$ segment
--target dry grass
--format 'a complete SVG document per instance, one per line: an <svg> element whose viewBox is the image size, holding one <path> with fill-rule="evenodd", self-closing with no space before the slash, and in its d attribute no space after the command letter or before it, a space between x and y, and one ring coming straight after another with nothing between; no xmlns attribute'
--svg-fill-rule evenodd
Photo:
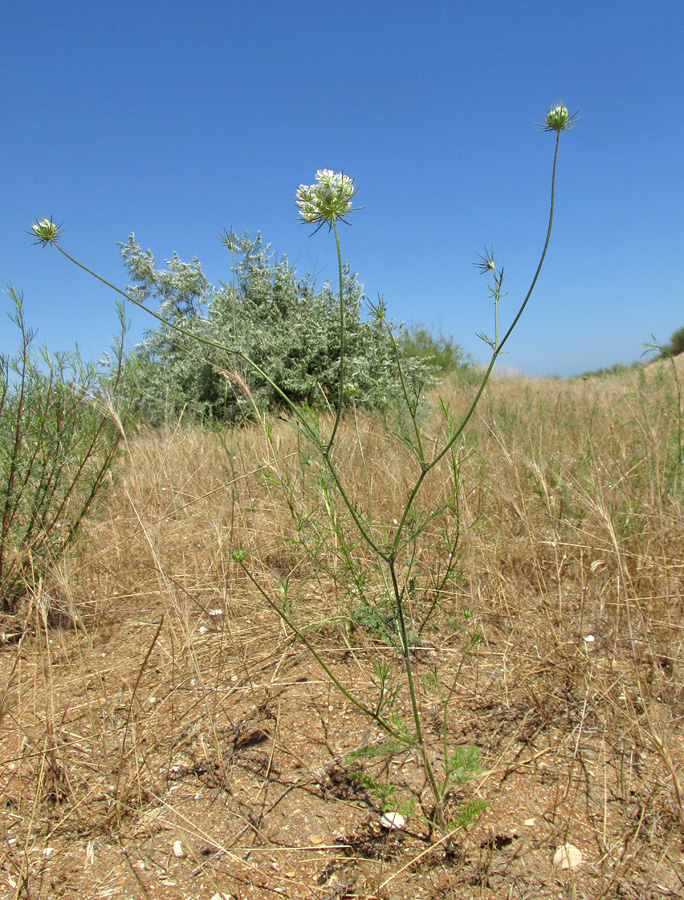
<svg viewBox="0 0 684 900"><path fill-rule="evenodd" d="M16 637L0 648L3 693L0 769L2 792L2 897L152 897L156 898L266 897L661 898L684 892L684 742L683 487L676 394L666 366L617 378L570 383L502 379L493 385L463 442L460 498L444 519L451 535L460 528L459 577L437 592L448 541L435 525L411 566L420 586L410 612L423 631L415 654L418 671L456 672L464 637L456 626L466 606L486 639L462 669L448 724L452 741L480 747L485 772L454 796L454 804L479 796L492 804L451 848L438 842L419 813L430 802L415 759L382 759L362 764L379 779L386 776L419 802L405 832L383 834L374 802L359 786L344 755L376 737L377 730L344 702L229 555L236 544L250 549L249 571L274 598L285 584L297 620L349 689L368 697L372 661L381 653L396 670L396 654L355 619L355 597L329 512L314 465L300 465L293 429L276 421L270 438L258 427L221 435L184 427L136 436L100 518L90 520L84 544L1 630ZM358 506L372 509L378 531L395 517L415 475L408 453L376 415L344 421L337 456ZM567 841L581 848L585 862L573 873L552 870L553 851ZM350 549L356 571L364 572L369 598L383 592L367 551L358 543ZM423 509L443 503L449 482L446 464L426 483ZM423 712L436 742L438 709L426 693ZM454 411L465 408L468 393L454 390L447 400ZM428 425L439 431L439 414L433 410ZM173 841L181 841L184 856L173 856Z"/></svg>

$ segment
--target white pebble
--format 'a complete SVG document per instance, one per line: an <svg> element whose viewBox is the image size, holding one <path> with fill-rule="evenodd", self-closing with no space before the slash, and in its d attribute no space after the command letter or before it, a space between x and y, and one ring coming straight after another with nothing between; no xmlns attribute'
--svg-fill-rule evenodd
<svg viewBox="0 0 684 900"><path fill-rule="evenodd" d="M382 816L380 821L381 827L389 831L403 828L405 824L405 818L400 814L396 812L389 812L391 813L386 813Z"/></svg>
<svg viewBox="0 0 684 900"><path fill-rule="evenodd" d="M574 869L579 867L582 863L582 853L578 848L571 844L565 844L557 849L554 855L553 862L554 868L569 869Z"/></svg>
<svg viewBox="0 0 684 900"><path fill-rule="evenodd" d="M184 851L180 840L176 840L173 845L173 855L177 858L181 858L185 856Z"/></svg>

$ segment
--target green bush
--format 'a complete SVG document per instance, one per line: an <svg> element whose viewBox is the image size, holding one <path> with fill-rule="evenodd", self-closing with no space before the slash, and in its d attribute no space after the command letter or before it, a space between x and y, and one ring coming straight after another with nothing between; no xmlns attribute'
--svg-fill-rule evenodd
<svg viewBox="0 0 684 900"><path fill-rule="evenodd" d="M594 370L587 370L581 374L580 378L587 380L588 378L597 377L601 378L614 375L623 375L630 371L636 370L642 368L642 364L638 362L634 362L628 365L620 363L615 363L609 367L604 367Z"/></svg>
<svg viewBox="0 0 684 900"><path fill-rule="evenodd" d="M672 335L669 344L666 349L668 355L676 356L683 352L684 352L684 326L675 331Z"/></svg>
<svg viewBox="0 0 684 900"><path fill-rule="evenodd" d="M439 375L446 375L472 368L472 360L454 340L453 336L446 337L440 332L436 336L431 328L421 323L414 323L400 332L398 344L401 348L403 357L410 359L418 359L427 365L430 370Z"/></svg>
<svg viewBox="0 0 684 900"><path fill-rule="evenodd" d="M256 365L248 368L231 354L188 340L166 325L147 332L135 355L139 365L140 413L155 425L183 412L205 420L234 420L251 415L255 405L260 411L283 405L274 383L293 402L314 408L336 402L341 348L339 300L328 282L318 289L310 277L299 278L286 257L277 258L259 237L227 235L224 242L233 252L233 283L221 283L218 289L209 284L197 259L185 264L175 254L164 269L156 269L153 255L136 244L133 234L121 248L126 268L134 284L127 289L140 302L157 304L159 316L193 334L240 351ZM387 407L400 393L395 350L382 318L361 319L362 287L346 265L343 269L346 355L345 398L367 406ZM405 377L416 395L433 379L433 372L444 370L448 355L459 358L460 350L450 343L441 345L442 363L435 365L426 352L408 352L407 348L417 348L416 340L400 336L398 347L406 349ZM260 376L259 369L268 373L269 379Z"/></svg>
<svg viewBox="0 0 684 900"><path fill-rule="evenodd" d="M131 396L122 397L123 384L134 388L135 379L130 371L125 378L122 342L117 343L114 356L98 366L83 362L78 351L51 356L46 349L33 351L34 334L25 327L21 297L11 288L7 289L16 307L11 319L20 331L20 349L14 357L0 355L0 609L12 610L30 583L35 583L72 543L85 517L103 493L131 406Z"/></svg>

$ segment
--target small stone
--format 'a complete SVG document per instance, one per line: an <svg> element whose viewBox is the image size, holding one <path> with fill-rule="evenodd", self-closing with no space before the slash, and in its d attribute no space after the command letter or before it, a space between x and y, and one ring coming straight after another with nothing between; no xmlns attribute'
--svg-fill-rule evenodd
<svg viewBox="0 0 684 900"><path fill-rule="evenodd" d="M553 862L554 868L569 869L577 869L582 863L582 852L572 844L565 844L557 849L554 855Z"/></svg>
<svg viewBox="0 0 684 900"><path fill-rule="evenodd" d="M381 817L380 823L382 828L389 831L398 830L404 827L405 823L405 818L400 814L396 812L392 812L386 813Z"/></svg>
<svg viewBox="0 0 684 900"><path fill-rule="evenodd" d="M309 836L309 840L312 845L321 845L325 843L326 839L324 835L317 834L313 834Z"/></svg>
<svg viewBox="0 0 684 900"><path fill-rule="evenodd" d="M176 858L184 858L185 854L180 840L176 840L173 844L172 850L173 854Z"/></svg>
<svg viewBox="0 0 684 900"><path fill-rule="evenodd" d="M529 818L524 821L524 825L529 827L534 826L536 822L536 818Z"/></svg>

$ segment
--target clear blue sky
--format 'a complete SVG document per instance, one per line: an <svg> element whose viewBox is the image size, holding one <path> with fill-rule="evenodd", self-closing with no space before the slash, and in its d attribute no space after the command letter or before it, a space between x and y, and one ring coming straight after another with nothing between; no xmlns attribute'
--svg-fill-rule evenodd
<svg viewBox="0 0 684 900"><path fill-rule="evenodd" d="M487 349L474 335L493 328L486 281L472 264L487 243L505 268L509 293L500 312L505 321L532 276L544 238L554 137L535 128L552 102L561 101L584 117L561 141L555 231L536 294L504 361L530 374L563 374L638 359L652 332L663 342L684 323L684 294L680 281L684 252L684 132L681 97L684 80L684 2L680 0L492 0L488 3L294 0L167 2L34 2L8 4L3 15L0 282L24 291L26 318L52 351L80 345L87 356L99 357L116 331L115 296L64 260L53 248L40 249L25 232L36 218L49 215L66 224L63 248L121 286L126 279L116 244L131 233L162 262L176 250L183 260L198 257L210 282L229 279L229 254L217 241L222 228L257 232L277 251L323 280L335 276L334 244L324 229L314 236L298 221L293 199L298 184L312 182L317 168L341 169L355 178L361 209L342 232L343 250L372 300L381 292L394 319L433 323L481 360ZM16 347L16 335L4 315L0 323L0 353ZM131 307L133 341L153 322ZM9 298L0 294L0 310L10 310Z"/></svg>

